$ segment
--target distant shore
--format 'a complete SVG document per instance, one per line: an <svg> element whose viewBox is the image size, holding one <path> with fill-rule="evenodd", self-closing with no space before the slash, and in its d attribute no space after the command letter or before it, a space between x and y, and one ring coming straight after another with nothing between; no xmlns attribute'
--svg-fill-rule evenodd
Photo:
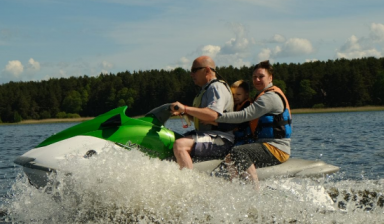
<svg viewBox="0 0 384 224"><path fill-rule="evenodd" d="M298 114L319 113L329 113L350 112L372 111L384 111L384 106L366 106L362 107L349 107L327 108L308 108L296 109L292 109L292 114ZM0 125L15 124L32 124L51 123L55 123L76 122L80 122L92 119L95 117L83 117L81 118L53 118L49 119L33 120L24 120L20 122L16 123L0 123ZM136 116L133 118L142 117L140 116Z"/></svg>
<svg viewBox="0 0 384 224"><path fill-rule="evenodd" d="M48 119L32 120L24 120L20 122L16 123L6 123L9 124L31 124L48 123L62 123L77 122L81 122L95 118L93 117L82 117L80 118L52 118Z"/></svg>
<svg viewBox="0 0 384 224"><path fill-rule="evenodd" d="M384 110L384 106L364 106L362 107L346 107L326 108L308 108L296 109L292 109L292 114L315 113L327 113L346 112L353 112L372 111L382 111Z"/></svg>

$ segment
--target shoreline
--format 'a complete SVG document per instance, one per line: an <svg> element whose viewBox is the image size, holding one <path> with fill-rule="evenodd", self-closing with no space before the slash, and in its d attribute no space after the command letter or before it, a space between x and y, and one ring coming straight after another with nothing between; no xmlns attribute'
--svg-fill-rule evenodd
<svg viewBox="0 0 384 224"><path fill-rule="evenodd" d="M347 107L325 108L309 108L293 109L291 110L292 114L300 114L321 113L330 113L353 112L357 112L380 111L384 111L384 106L364 106L362 107ZM20 122L16 123L0 123L0 125L9 125L28 124L32 124L55 123L62 123L77 122L81 122L93 119L95 117L82 117L80 118L56 118L37 120L24 120ZM143 116L135 116L131 118L137 118Z"/></svg>
<svg viewBox="0 0 384 224"><path fill-rule="evenodd" d="M293 109L291 110L292 114L297 114L316 113L332 113L351 112L360 112L379 111L384 111L384 106L363 106L361 107L344 107L324 108L309 108Z"/></svg>

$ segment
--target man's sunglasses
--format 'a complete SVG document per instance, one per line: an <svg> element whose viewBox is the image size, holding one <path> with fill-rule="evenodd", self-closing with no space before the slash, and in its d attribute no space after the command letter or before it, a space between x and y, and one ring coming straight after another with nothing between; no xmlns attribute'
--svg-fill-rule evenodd
<svg viewBox="0 0 384 224"><path fill-rule="evenodd" d="M196 68L191 68L191 73L195 73L199 70L207 67L194 67ZM216 70L210 67L211 70L216 73Z"/></svg>

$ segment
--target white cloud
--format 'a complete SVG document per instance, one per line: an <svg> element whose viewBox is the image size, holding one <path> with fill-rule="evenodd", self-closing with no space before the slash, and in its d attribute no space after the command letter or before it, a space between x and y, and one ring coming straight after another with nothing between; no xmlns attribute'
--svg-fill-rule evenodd
<svg viewBox="0 0 384 224"><path fill-rule="evenodd" d="M275 49L267 48L263 48L259 54L258 55L258 61L261 61L275 58L290 57L300 56L310 54L314 52L314 48L313 48L311 43L309 40L300 38L290 38L281 46L278 45L273 48ZM285 40L285 38L280 35L275 35L274 39L277 40L274 42Z"/></svg>
<svg viewBox="0 0 384 224"><path fill-rule="evenodd" d="M251 64L250 62L244 61L244 59L243 57L238 55L239 54L233 54L229 55L218 55L215 59L217 65L219 66L224 65L228 66L229 65L240 68L241 67L245 65L246 66L250 66Z"/></svg>
<svg viewBox="0 0 384 224"><path fill-rule="evenodd" d="M186 57L182 57L179 61L178 64L180 65L176 67L188 68L190 67L192 63L191 60L190 60L187 58Z"/></svg>
<svg viewBox="0 0 384 224"><path fill-rule="evenodd" d="M111 69L114 67L114 64L107 61L101 61L103 62L99 63L99 68L100 66L101 70L97 70L95 71L100 71L100 73L105 74L109 74Z"/></svg>
<svg viewBox="0 0 384 224"><path fill-rule="evenodd" d="M253 43L252 39L248 38L246 29L242 24L234 23L232 25L231 23L231 28L235 36L236 37L232 38L224 44L224 45L221 49L221 54L233 54L246 53L249 51L250 45Z"/></svg>
<svg viewBox="0 0 384 224"><path fill-rule="evenodd" d="M373 23L372 22L371 27L370 35L373 40L373 41L380 42L384 42L384 26L383 24L379 24Z"/></svg>
<svg viewBox="0 0 384 224"><path fill-rule="evenodd" d="M190 62L190 60L188 58L184 57L183 56L180 60L181 63L184 64L189 64Z"/></svg>
<svg viewBox="0 0 384 224"><path fill-rule="evenodd" d="M371 23L369 37L365 37L359 38L354 35L347 39L345 43L341 46L339 50L337 50L336 55L337 58L343 58L350 59L354 58L371 57L375 57L379 58L383 56L383 53L376 49L375 43L384 43L384 25L379 23Z"/></svg>
<svg viewBox="0 0 384 224"><path fill-rule="evenodd" d="M274 34L273 40L279 43L281 43L285 41L285 37L281 35L277 34L275 36Z"/></svg>
<svg viewBox="0 0 384 224"><path fill-rule="evenodd" d="M247 37L247 32L245 28L242 24L236 23L231 23L230 26L233 32L235 37L232 37L221 46L219 45L206 45L200 48L194 53L189 55L192 57L196 57L202 55L206 55L212 57L215 61L217 65L231 65L237 67L239 67L252 64L244 60L250 56L251 48L254 44L254 40ZM178 67L189 68L191 65L192 58L183 57L179 61L176 66L167 66L168 69Z"/></svg>
<svg viewBox="0 0 384 224"><path fill-rule="evenodd" d="M270 59L272 54L272 50L267 48L263 48L265 49L262 49L260 53L258 55L258 61L261 61Z"/></svg>
<svg viewBox="0 0 384 224"><path fill-rule="evenodd" d="M179 60L175 66L168 66L165 68L169 69L177 67L182 67L188 69L191 65L191 61L197 57L201 55L206 55L212 57L215 61L218 66L227 65L231 65L237 67L239 67L250 64L250 63L246 61L251 54L252 48L255 44L255 41L251 38L247 37L248 33L246 28L242 24L238 23L230 23L229 27L233 33L234 37L230 37L228 41L223 41L222 44L211 44L198 48L195 52L187 54L188 56L183 57Z"/></svg>
<svg viewBox="0 0 384 224"><path fill-rule="evenodd" d="M7 65L6 66L5 71L11 74L16 77L20 77L18 76L23 72L24 68L24 67L21 62L17 60L12 60L14 61L9 61Z"/></svg>
<svg viewBox="0 0 384 224"><path fill-rule="evenodd" d="M277 56L285 57L290 56L298 56L312 53L314 50L310 41L306 39L298 38L292 38L285 42L285 43L280 52L277 53Z"/></svg>
<svg viewBox="0 0 384 224"><path fill-rule="evenodd" d="M106 61L104 61L101 63L101 67L105 69L110 69L114 67L114 64Z"/></svg>
<svg viewBox="0 0 384 224"><path fill-rule="evenodd" d="M30 70L39 71L41 67L40 68L40 64L37 60L36 62L33 58L30 58L28 62L27 68Z"/></svg>
<svg viewBox="0 0 384 224"><path fill-rule="evenodd" d="M248 39L244 38L237 39L235 38L231 38L230 40L226 42L222 49L222 53L225 54L232 54L246 50L249 45L249 43Z"/></svg>
<svg viewBox="0 0 384 224"><path fill-rule="evenodd" d="M183 57L179 59L177 63L175 63L175 66L171 66L169 65L164 68L166 70L172 70L178 67L185 68L185 69L190 68L191 65L191 61L187 58L185 57Z"/></svg>
<svg viewBox="0 0 384 224"><path fill-rule="evenodd" d="M52 78L69 78L69 76L66 71L57 67L50 69L50 74L45 75L42 79L47 80L51 79Z"/></svg>
<svg viewBox="0 0 384 224"><path fill-rule="evenodd" d="M282 48L280 46L276 46L274 52L273 50L274 55L277 55L281 53L282 52Z"/></svg>
<svg viewBox="0 0 384 224"><path fill-rule="evenodd" d="M343 58L350 59L354 58L371 57L369 56L377 57L381 57L382 54L378 50L373 47L364 44L367 40L363 38L362 39L358 39L355 35L352 35L345 43L336 54L337 58Z"/></svg>
<svg viewBox="0 0 384 224"><path fill-rule="evenodd" d="M275 34L273 37L266 41L268 43L284 43L286 40L287 39L283 36L279 34Z"/></svg>
<svg viewBox="0 0 384 224"><path fill-rule="evenodd" d="M348 52L357 51L361 50L361 48L359 42L358 44L359 40L355 35L352 35L340 49L340 51L344 52Z"/></svg>
<svg viewBox="0 0 384 224"><path fill-rule="evenodd" d="M221 48L220 46L208 45L207 45L203 47L202 46L201 51L202 55L206 55L211 57L214 58L215 58L216 55L220 52Z"/></svg>
<svg viewBox="0 0 384 224"><path fill-rule="evenodd" d="M382 55L381 52L380 52L375 49L366 49L368 50L359 51L341 52L337 52L337 57L340 58L352 59L354 58L371 57L375 57L379 58L383 56Z"/></svg>

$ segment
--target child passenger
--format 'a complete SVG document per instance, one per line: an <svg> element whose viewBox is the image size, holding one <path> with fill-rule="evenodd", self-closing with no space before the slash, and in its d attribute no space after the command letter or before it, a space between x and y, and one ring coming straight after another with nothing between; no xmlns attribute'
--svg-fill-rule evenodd
<svg viewBox="0 0 384 224"><path fill-rule="evenodd" d="M243 80L238 80L231 85L231 90L233 95L234 101L234 111L240 111L247 107L251 104L251 101L249 97L250 88L248 83ZM247 122L242 123L238 124L218 123L219 128L229 129L233 129L233 130L235 137L235 141L234 145L240 145L248 143L250 143L245 140L252 134L250 128L248 120Z"/></svg>

